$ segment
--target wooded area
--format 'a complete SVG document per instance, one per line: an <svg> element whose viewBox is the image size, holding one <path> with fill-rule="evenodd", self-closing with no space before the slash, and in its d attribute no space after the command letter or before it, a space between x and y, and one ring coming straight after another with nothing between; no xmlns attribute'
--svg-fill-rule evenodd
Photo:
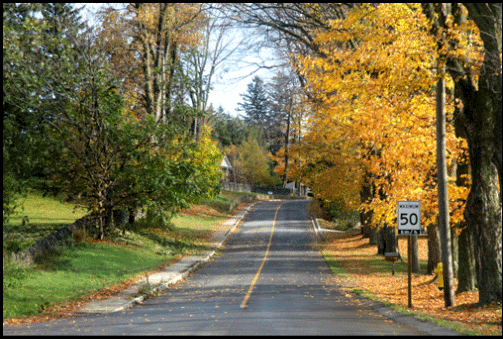
<svg viewBox="0 0 503 339"><path fill-rule="evenodd" d="M458 291L479 288L481 305L501 300L502 247L501 220L501 109L501 4L353 4L348 3L156 4L130 3L121 8L106 6L100 10L96 26L89 27L70 4L4 4L3 24L4 48L3 76L4 110L3 161L4 177L4 220L12 212L27 186L36 186L47 191L64 191L77 202L100 216L97 232L102 239L112 229L113 209L134 209L147 206L160 218L218 191L221 174L219 164L225 153L234 166L233 180L251 184L284 185L293 181L308 185L326 209L340 213L359 211L363 230L381 254L396 250L396 201L421 200L421 221L429 236L429 274L440 260L439 214L436 139L436 125L445 125L448 207L454 257L454 274L459 281ZM231 117L221 108L215 109L207 99L215 73L238 48L227 43L226 34L234 26L256 35L255 47L273 48L280 65L271 79L253 78L239 105L241 117ZM445 121L436 122L436 92L440 77L445 79Z"/></svg>

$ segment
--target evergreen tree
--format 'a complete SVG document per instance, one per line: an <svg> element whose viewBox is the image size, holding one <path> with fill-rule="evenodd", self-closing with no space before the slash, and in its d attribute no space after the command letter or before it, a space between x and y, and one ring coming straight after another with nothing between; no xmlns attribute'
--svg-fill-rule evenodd
<svg viewBox="0 0 503 339"><path fill-rule="evenodd" d="M43 19L48 25L46 32L56 35L60 35L66 37L77 29L84 29L86 26L80 15L81 8L75 8L71 3L40 3Z"/></svg>
<svg viewBox="0 0 503 339"><path fill-rule="evenodd" d="M263 80L259 77L255 76L250 84L248 84L246 93L241 95L243 102L238 104L239 106L238 110L245 113L244 117L244 121L248 124L268 125L269 117L268 111L267 96Z"/></svg>
<svg viewBox="0 0 503 339"><path fill-rule="evenodd" d="M18 196L24 192L34 177L41 175L43 167L41 163L41 155L51 141L48 137L47 121L53 120L62 105L55 102L59 96L55 91L55 84L60 84L59 88L70 88L75 75L67 70L75 63L74 52L67 41L75 41L76 29L85 27L79 16L80 9L75 9L69 4L22 4L8 3L3 5L3 34L4 38L3 57L3 126L4 220L13 210Z"/></svg>
<svg viewBox="0 0 503 339"><path fill-rule="evenodd" d="M220 106L215 113L212 118L212 138L217 141L220 148L222 149L228 146L232 143L231 132L229 128L228 129L228 124L231 118L230 115L226 114L222 106Z"/></svg>
<svg viewBox="0 0 503 339"><path fill-rule="evenodd" d="M220 149L234 145L239 146L250 137L255 139L261 146L265 146L266 144L261 127L256 124L246 124L243 120L238 117L233 117L228 113L224 113L223 107L219 107L212 118L212 138L218 142Z"/></svg>

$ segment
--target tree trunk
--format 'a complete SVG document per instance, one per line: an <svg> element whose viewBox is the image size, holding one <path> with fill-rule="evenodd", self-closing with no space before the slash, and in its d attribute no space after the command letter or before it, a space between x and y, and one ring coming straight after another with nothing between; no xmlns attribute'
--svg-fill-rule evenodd
<svg viewBox="0 0 503 339"><path fill-rule="evenodd" d="M377 243L377 231L375 227L369 227L368 235L369 237L369 244L372 245L378 244Z"/></svg>
<svg viewBox="0 0 503 339"><path fill-rule="evenodd" d="M378 232L376 228L371 226L370 225L372 218L373 211L365 211L360 213L360 223L361 221L363 235L369 237L369 245L376 245L378 242ZM360 192L361 201L364 202L369 201L372 197L372 189L369 176L367 172L364 177L364 181L362 186Z"/></svg>
<svg viewBox="0 0 503 339"><path fill-rule="evenodd" d="M468 143L470 162L472 173L472 186L467 201L464 215L474 243L474 251L479 292L479 304L485 304L502 300L502 255L501 208L502 114L502 82L501 59L502 3L463 3L468 10L468 17L473 20L481 32L480 36L484 44L484 58L478 81L472 75L471 66L453 56L447 56L447 69L455 83L456 90L463 107L458 117L464 126ZM444 5L422 3L423 11L432 22L431 33L438 38L442 29L448 28L448 14L452 14L457 22L463 16L458 3L452 5L453 13L444 13ZM439 50L442 50L443 41L439 38ZM498 179L500 183L500 190L498 190Z"/></svg>
<svg viewBox="0 0 503 339"><path fill-rule="evenodd" d="M382 232L381 239L382 244L381 249L382 247L382 253L377 253L383 255L387 252L398 252L398 245L395 228L396 227L392 227L386 226L379 231Z"/></svg>
<svg viewBox="0 0 503 339"><path fill-rule="evenodd" d="M360 221L361 224L360 233L361 234L363 238L365 238L369 237L369 233L370 227L368 226L363 225L364 224ZM360 212L360 219L361 221L361 218L362 214Z"/></svg>
<svg viewBox="0 0 503 339"><path fill-rule="evenodd" d="M384 255L385 251L385 227L382 228L381 227L377 233L377 254L380 255Z"/></svg>
<svg viewBox="0 0 503 339"><path fill-rule="evenodd" d="M132 229L133 226L135 221L135 209L134 207L130 207L128 210L128 222L123 224L123 229L122 234L123 236L125 235L127 224Z"/></svg>
<svg viewBox="0 0 503 339"><path fill-rule="evenodd" d="M438 225L431 225L427 227L428 239L428 259L427 274L432 275L434 270L439 262L441 261L441 257L440 244L438 232Z"/></svg>
<svg viewBox="0 0 503 339"><path fill-rule="evenodd" d="M457 254L458 268L457 274L458 282L458 287L455 294L472 290L476 288L476 277L473 247L473 243L469 229L466 226L466 222L462 222L456 226L460 232L458 238L458 250ZM461 158L463 161L457 163L456 172L456 185L459 186L469 187L469 183L464 175L470 174L470 170L468 162L468 151ZM455 125L456 136L466 138L464 134L464 129L458 124L459 120L456 118Z"/></svg>
<svg viewBox="0 0 503 339"><path fill-rule="evenodd" d="M465 218L472 236L474 247L477 280L479 285L479 304L486 304L496 301L502 301L502 241L500 205L497 188L497 174L495 166L489 160L492 156L491 145L492 131L488 130L478 129L473 126L472 137L469 141L470 157L472 172L472 185L465 210ZM480 158L485 158L485 161L479 161Z"/></svg>
<svg viewBox="0 0 503 339"><path fill-rule="evenodd" d="M472 184L464 212L465 220L472 235L476 267L477 281L479 285L479 302L484 305L496 301L501 301L502 297L501 287L502 283L502 258L501 207L498 192L498 174L495 166L492 161L493 157L493 122L491 97L495 95L486 86L482 86L485 75L481 75L479 83L479 91L472 87L464 88L463 93L465 97L464 118L469 151Z"/></svg>
<svg viewBox="0 0 503 339"><path fill-rule="evenodd" d="M450 232L451 230L451 250L453 277L458 277L459 268L458 257L459 248L458 241L457 228L456 226L452 226Z"/></svg>
<svg viewBox="0 0 503 339"><path fill-rule="evenodd" d="M421 273L420 266L419 258L418 243L418 237L415 235L411 237L412 256L411 261L411 269L413 273L417 273L419 274Z"/></svg>
<svg viewBox="0 0 503 339"><path fill-rule="evenodd" d="M99 231L98 238L99 240L103 240L104 238L104 207L103 200L102 198L103 194L101 191L99 194L98 200L98 221Z"/></svg>
<svg viewBox="0 0 503 339"><path fill-rule="evenodd" d="M502 3L463 3L468 10L468 15L475 23L480 31L480 37L484 44L484 59L478 84L480 96L484 105L479 107L480 113L491 122L491 126L487 125L488 130L492 130L492 150L493 156L492 161L496 166L498 174L500 207L502 202L502 196L501 192L502 184L502 150L503 146L502 137L502 85L502 71L501 64L502 42ZM501 245L500 247L500 259L501 257ZM501 217L500 219L500 229L501 227Z"/></svg>
<svg viewBox="0 0 503 339"><path fill-rule="evenodd" d="M476 288L475 265L473 250L473 243L470 232L467 227L463 227L458 238L459 247L458 254L458 287L456 293L459 293L472 290Z"/></svg>
<svg viewBox="0 0 503 339"><path fill-rule="evenodd" d="M498 179L501 185L501 117L502 113L501 46L501 28L502 22L501 3L496 4L469 4L469 17L474 20L481 32L481 38L484 42L485 55L477 91L467 92L470 96L465 104L469 106L465 111L470 160L472 172L472 186L465 210L465 218L471 232L474 243L474 250L478 285L479 289L479 304L485 304L502 300L502 241L501 218L501 191L498 191Z"/></svg>
<svg viewBox="0 0 503 339"><path fill-rule="evenodd" d="M99 231L98 238L99 240L103 240L104 238L103 218L103 216L101 212L100 211L98 220L99 226Z"/></svg>
<svg viewBox="0 0 503 339"><path fill-rule="evenodd" d="M114 229L114 222L113 213L113 209L111 205L107 204L105 208L105 218L104 229L104 233L106 232L107 234L111 233Z"/></svg>

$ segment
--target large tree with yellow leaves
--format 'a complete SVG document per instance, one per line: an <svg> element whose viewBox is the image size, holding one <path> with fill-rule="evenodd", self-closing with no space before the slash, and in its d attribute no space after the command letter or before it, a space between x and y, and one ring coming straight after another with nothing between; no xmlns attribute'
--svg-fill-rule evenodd
<svg viewBox="0 0 503 339"><path fill-rule="evenodd" d="M338 199L355 200L354 190L344 190L349 180L354 187L363 181L369 188L360 208L372 212L374 225L394 223L396 200L422 200L424 225L435 222L437 207L435 152L435 68L442 62L451 76L448 80L447 123L447 162L451 172L469 156L472 177L458 178L457 183L465 182L468 187L454 185L454 179L448 183L452 223L464 219L473 237L481 304L501 299L501 195L498 188L498 173L501 179L501 4L456 4L448 8L438 4L367 4L292 4L256 4L239 10L244 22L261 25L277 32L277 36L292 44L297 43L293 61L303 73L306 92L316 105L309 122L309 134L303 143L307 167L314 188L319 182L318 192L333 192ZM453 121L459 129L465 133L454 134ZM353 172L359 170L364 174L365 181ZM317 155L312 149L320 150Z"/></svg>

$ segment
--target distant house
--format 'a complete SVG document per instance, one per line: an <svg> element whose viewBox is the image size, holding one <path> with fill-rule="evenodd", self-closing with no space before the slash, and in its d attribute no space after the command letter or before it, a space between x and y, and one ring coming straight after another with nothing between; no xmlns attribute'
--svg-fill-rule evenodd
<svg viewBox="0 0 503 339"><path fill-rule="evenodd" d="M224 157L221 163L220 162L220 167L221 169L224 174L224 178L223 180L224 182L228 182L232 175L233 168L227 156L224 156Z"/></svg>
<svg viewBox="0 0 503 339"><path fill-rule="evenodd" d="M300 183L301 189L299 194L303 196L312 195L312 189L302 183ZM286 184L286 188L289 188L293 190L294 191L294 195L297 195L299 192L298 187L295 182L289 182Z"/></svg>

